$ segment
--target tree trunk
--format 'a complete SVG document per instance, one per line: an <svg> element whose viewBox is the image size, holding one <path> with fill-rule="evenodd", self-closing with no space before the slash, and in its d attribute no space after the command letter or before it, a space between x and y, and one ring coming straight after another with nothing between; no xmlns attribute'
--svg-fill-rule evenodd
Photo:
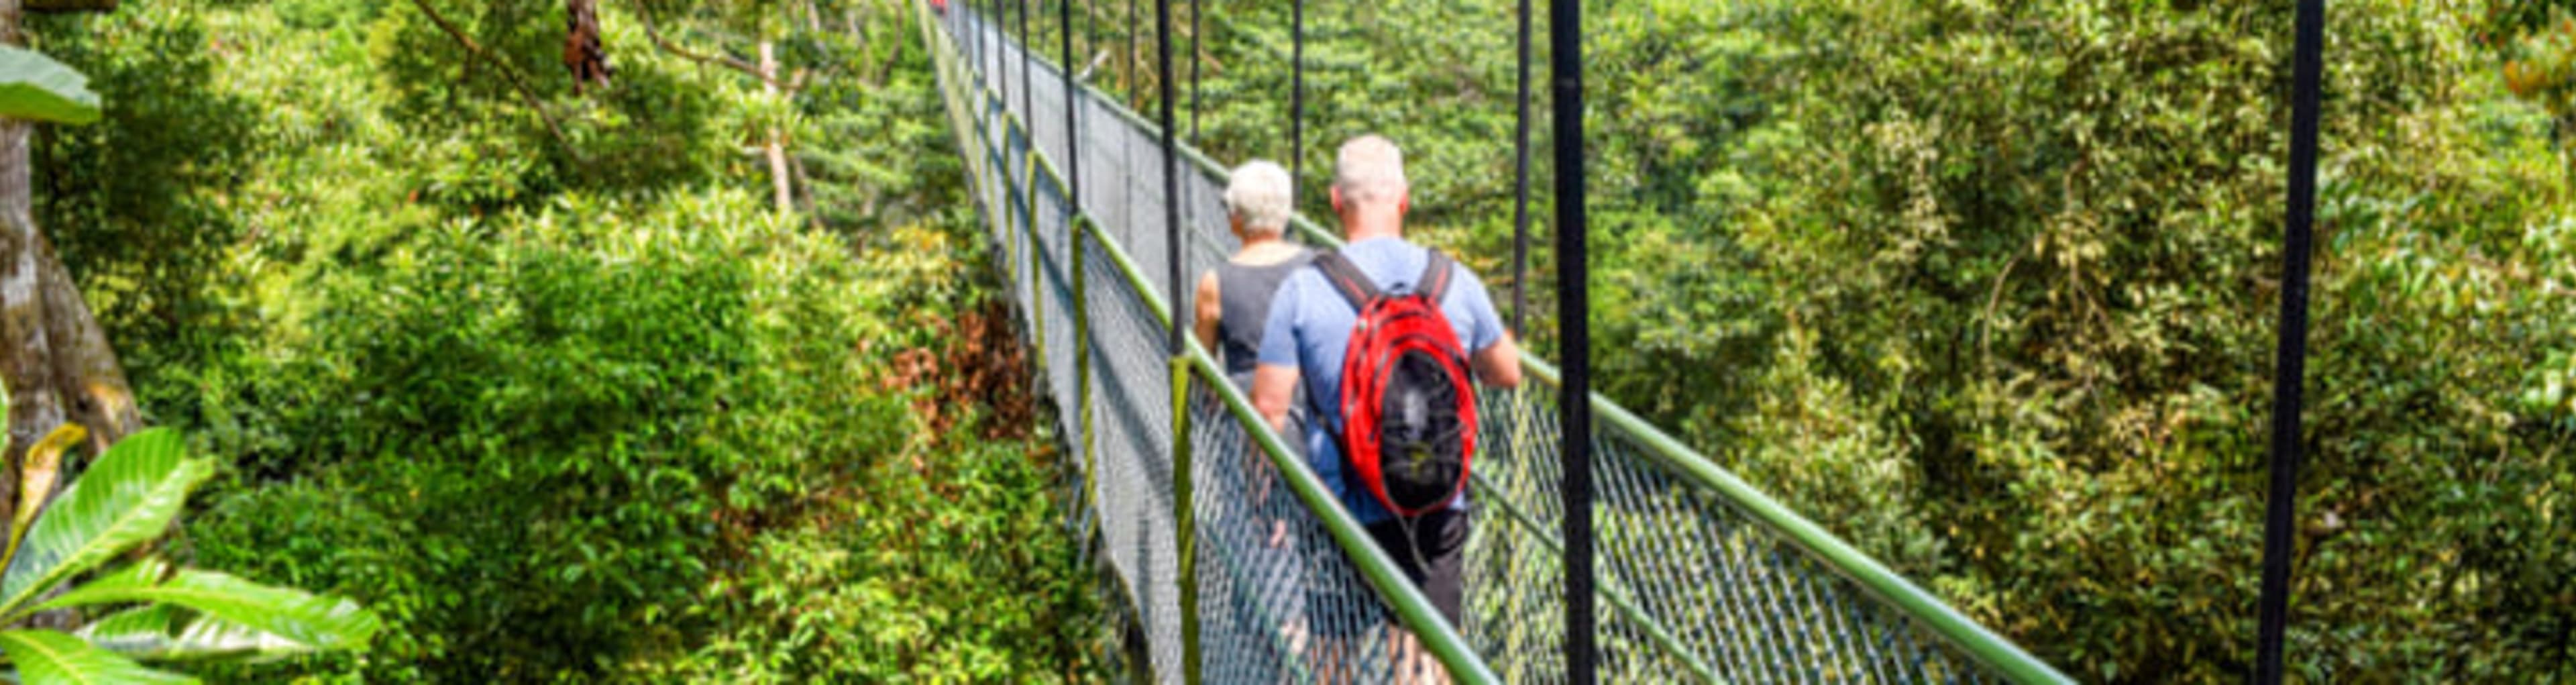
<svg viewBox="0 0 2576 685"><path fill-rule="evenodd" d="M138 428L139 417L116 355L69 274L33 220L30 143L34 125L23 121L0 120L0 370L11 396L6 455L0 458L0 521L13 517L18 500L18 473L27 447L64 422L77 422L88 428L93 455ZM23 45L19 22L26 5L20 0L0 0L0 40L12 45Z"/></svg>
<svg viewBox="0 0 2576 685"><path fill-rule="evenodd" d="M32 126L22 121L0 120L0 309L0 362L10 394L8 441L4 467L0 467L0 512L15 513L19 469L26 449L66 418L54 389L51 347L46 321L37 233L29 216L28 141Z"/></svg>

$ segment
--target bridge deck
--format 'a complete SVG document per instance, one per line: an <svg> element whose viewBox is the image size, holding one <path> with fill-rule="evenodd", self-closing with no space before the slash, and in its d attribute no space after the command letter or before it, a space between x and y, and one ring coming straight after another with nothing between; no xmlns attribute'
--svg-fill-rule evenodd
<svg viewBox="0 0 2576 685"><path fill-rule="evenodd" d="M1086 87L1067 94L1054 64L1029 56L958 3L937 15L916 3L981 209L1060 423L1056 427L1082 466L1066 492L1068 522L1080 534L1093 535L1146 637L1151 670L1167 683L1184 680L1182 541L1175 503L1189 499L1202 674L1214 682L1392 681L1396 669L1384 634L1402 628L1423 636L1463 680L1563 681L1556 411L1555 373L1543 360L1527 359L1538 384L1482 397L1483 431L1474 487L1478 524L1467 550L1467 615L1462 626L1444 626L1322 490L1321 483L1257 420L1201 349L1176 363L1163 352L1169 285L1158 280L1168 253L1159 133L1151 123ZM1611 682L1749 681L1770 682L2060 682L2066 677L1621 408L1597 396L1596 464L1601 675ZM1220 220L1223 168L1186 147L1181 196L1185 274L1210 269L1236 246ZM1296 231L1309 243L1332 245L1336 238L1300 217ZM1079 214L1067 178L1079 166ZM1079 120L1068 136L1065 107Z"/></svg>

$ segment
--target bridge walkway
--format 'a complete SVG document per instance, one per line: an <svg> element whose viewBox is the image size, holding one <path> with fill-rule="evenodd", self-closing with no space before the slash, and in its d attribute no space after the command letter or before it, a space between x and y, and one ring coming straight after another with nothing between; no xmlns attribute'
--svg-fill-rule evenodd
<svg viewBox="0 0 2576 685"><path fill-rule="evenodd" d="M1462 682L1552 683L1564 681L1557 412L1557 375L1545 359L1524 358L1534 383L1481 397L1480 453L1472 485L1478 523L1466 551L1466 617L1448 626L1367 537L1195 344L1178 360L1165 353L1173 285L1154 278L1176 248L1190 277L1214 266L1236 246L1222 226L1223 166L1184 146L1179 197L1165 198L1159 130L1088 85L1067 91L1058 68L954 2L942 13L915 1L971 184L1054 413L1055 430L1073 459L1064 495L1068 527L1092 540L1117 594L1143 635L1145 669L1161 682L1398 682L1389 631L1409 630ZM1595 462L1600 673L1606 682L2065 682L2065 676L1622 407L1595 394ZM1300 216L1292 231L1309 244L1336 245L1333 235ZM1165 202L1179 201L1184 219L1179 246L1166 239Z"/></svg>

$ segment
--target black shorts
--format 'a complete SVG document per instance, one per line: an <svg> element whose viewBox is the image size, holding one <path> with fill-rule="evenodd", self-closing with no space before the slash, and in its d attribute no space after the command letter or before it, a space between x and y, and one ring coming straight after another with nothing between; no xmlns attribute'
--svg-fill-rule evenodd
<svg viewBox="0 0 2576 685"><path fill-rule="evenodd" d="M1464 510L1442 509L1411 520L1397 519L1367 525L1368 533L1454 627L1462 620L1463 589L1463 552L1470 530L1470 518Z"/></svg>
<svg viewBox="0 0 2576 685"><path fill-rule="evenodd" d="M1371 538L1454 626L1463 617L1463 548L1470 531L1470 517L1461 510L1442 510L1411 521L1391 520L1365 526ZM1359 575L1354 564L1322 534L1315 537L1321 548L1309 551L1309 561L1331 561L1331 568L1310 568L1307 593L1309 628L1322 637L1348 639L1395 620L1385 604Z"/></svg>

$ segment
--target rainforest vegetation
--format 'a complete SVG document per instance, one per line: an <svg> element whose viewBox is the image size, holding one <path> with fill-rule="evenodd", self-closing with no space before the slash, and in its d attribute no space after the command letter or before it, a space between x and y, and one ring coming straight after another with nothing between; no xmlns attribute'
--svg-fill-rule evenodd
<svg viewBox="0 0 2576 685"><path fill-rule="evenodd" d="M63 458L101 475L163 474L187 506L149 559L350 602L352 644L271 661L183 668L216 681L1091 682L1116 673L1115 606L1051 494L1068 471L1030 383L911 3L905 0L51 0L79 11L5 12L25 47L87 77L97 121L33 124L20 207L0 253L10 279L57 258L77 308L48 295L48 330L86 382L22 387L20 300L11 298L12 493L55 423L85 422L105 437ZM2290 118L2291 3L2098 0L1606 0L1586 3L1595 386L2074 677L2110 681L2224 681L2251 668ZM2314 682L2576 680L2576 73L2576 6L2561 0L2353 0L2331 3L2291 668ZM1529 342L1554 357L1553 255L1537 249L1527 281L1512 281L1514 16L1502 0L1307 3L1306 125L1299 208L1319 217L1333 143L1365 131L1390 134L1410 157L1417 235L1531 299ZM1289 0L1175 1L1190 140L1222 162L1289 157ZM1088 79L1146 112L1155 89L1151 0L1076 0L1077 51ZM1540 163L1531 212L1547 246L1548 168ZM1053 53L1056 4L1036 1L1031 26Z"/></svg>
<svg viewBox="0 0 2576 685"><path fill-rule="evenodd" d="M2150 681L2235 679L2251 669L2287 170L2292 3L1649 0L1585 3L1595 384L2077 678ZM2560 2L2364 0L2329 4L2316 261L2290 666L2316 680L2527 680L2576 675L2576 342L2576 100L2576 8ZM1407 147L1418 233L1511 288L1515 55L1513 2L1308 3L1303 211L1321 217L1334 143L1381 131ZM1181 117L1219 161L1290 157L1291 2L1206 2L1198 85L1176 81ZM1530 336L1544 354L1554 342L1545 119L1539 122ZM1135 34L1136 59L1101 59L1098 77L1150 113L1155 91L1151 31ZM1119 2L1096 2L1082 36L1114 56L1130 45ZM1541 80L1534 115L1549 112Z"/></svg>
<svg viewBox="0 0 2576 685"><path fill-rule="evenodd" d="M1047 495L1054 453L1033 429L1006 312L991 303L962 177L909 6L893 2L589 2L606 68L585 84L564 66L568 3L181 0L121 3L113 11L28 16L28 45L86 75L104 110L96 124L41 127L33 146L35 214L121 357L145 422L185 429L191 449L220 463L169 548L182 559L242 576L355 600L383 620L370 648L193 672L230 681L956 681L1089 679L1098 667L1092 582Z"/></svg>

